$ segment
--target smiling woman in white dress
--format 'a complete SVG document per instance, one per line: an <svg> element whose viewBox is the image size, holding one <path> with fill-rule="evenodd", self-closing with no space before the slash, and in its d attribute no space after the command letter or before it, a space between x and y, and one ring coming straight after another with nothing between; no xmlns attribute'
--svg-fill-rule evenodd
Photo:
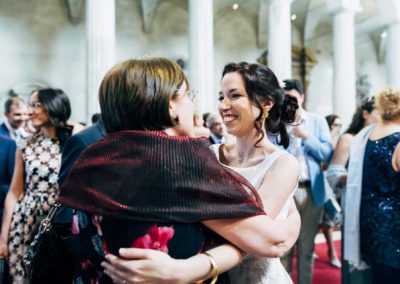
<svg viewBox="0 0 400 284"><path fill-rule="evenodd" d="M232 63L225 66L221 82L221 89L219 93L219 111L228 133L236 137L235 144L214 145L213 148L220 162L248 179L257 190L262 200L265 210L270 217L276 219L286 219L293 201L293 195L298 183L299 165L295 158L272 143L266 136L274 137L276 144L281 145L286 148L289 143L289 137L286 131L286 123L294 123L297 106L297 102L284 94L274 73L263 65L243 62L238 64ZM148 255L142 254L138 255L137 252L125 256L146 258L147 263L138 261L130 263L117 258L111 259L112 265L106 264L106 273L124 283L134 283L129 275L140 275L141 279L147 279L150 284L152 279L161 282L175 281L181 283L185 283L184 276L177 280L177 271L181 270L181 263L169 258L155 256L158 252ZM241 263L229 272L231 283L266 283L283 284L292 283L291 279L280 262L279 258L260 258L246 255ZM196 274L196 270L192 270L191 274Z"/></svg>

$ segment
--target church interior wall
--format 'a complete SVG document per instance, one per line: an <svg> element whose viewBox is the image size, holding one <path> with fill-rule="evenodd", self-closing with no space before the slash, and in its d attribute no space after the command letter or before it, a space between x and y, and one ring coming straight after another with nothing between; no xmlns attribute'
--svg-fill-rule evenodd
<svg viewBox="0 0 400 284"><path fill-rule="evenodd" d="M73 108L72 120L85 121L86 101L85 97L86 87L85 24L83 20L74 25L69 21L66 9L60 1L47 0L25 1L9 1L0 1L0 23L2 42L0 46L0 61L3 65L0 69L0 96L2 105L8 91L13 88L27 92L28 87L36 83L62 88L69 95ZM144 33L142 27L142 19L138 1L118 0L116 4L116 62L132 57L145 56L163 56L173 59L183 58L188 63L188 7L168 1L162 1L156 8L151 32ZM215 101L210 110L216 110L216 100L223 66L229 62L245 61L254 62L267 48L257 46L257 20L246 11L228 9L224 11L214 12L214 52L214 93ZM332 112L332 94L333 78L332 55L332 34L325 34L306 43L306 47L312 48L316 54L318 62L309 73L307 109L325 115ZM372 85L370 94L374 94L384 86L384 66L377 62L372 42L364 41L357 45L357 74L367 74ZM292 35L293 45L302 46L302 32L292 24Z"/></svg>

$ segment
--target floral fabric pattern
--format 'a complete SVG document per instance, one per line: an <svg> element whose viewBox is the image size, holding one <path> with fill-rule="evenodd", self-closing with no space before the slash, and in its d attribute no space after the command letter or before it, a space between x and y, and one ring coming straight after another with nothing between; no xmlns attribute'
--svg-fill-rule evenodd
<svg viewBox="0 0 400 284"><path fill-rule="evenodd" d="M80 262L77 268L77 272L74 278L74 283L78 284L85 283L112 283L111 279L103 273L103 269L100 264L105 260L105 255L110 253L108 246L104 238L102 224L103 218L97 215L91 216L81 211L74 210L72 221L72 232L82 246L81 255L76 257ZM158 250L168 253L168 244L174 235L175 232L173 226L167 227L159 227L156 225L149 225L150 228L148 229L146 234L135 239L132 243L131 247L138 248L144 248Z"/></svg>
<svg viewBox="0 0 400 284"><path fill-rule="evenodd" d="M34 236L34 234L41 221L47 214L50 208L54 203L58 195L58 176L61 159L61 154L59 142L39 134L36 134L26 140L20 140L18 146L22 153L25 167L25 172L24 193L22 197L17 203L14 210L10 227L9 240L9 261L10 273L13 278L14 283L22 283L24 280L24 272L21 265L21 259Z"/></svg>
<svg viewBox="0 0 400 284"><path fill-rule="evenodd" d="M155 225L153 225L145 236L139 238L135 240L131 247L134 248L150 249L157 250L168 253L168 243L174 235L174 231L173 227L158 227Z"/></svg>

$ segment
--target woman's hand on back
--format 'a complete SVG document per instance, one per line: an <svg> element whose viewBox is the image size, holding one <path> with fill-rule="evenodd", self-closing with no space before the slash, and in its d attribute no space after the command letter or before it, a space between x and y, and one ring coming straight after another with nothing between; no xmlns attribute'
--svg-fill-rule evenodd
<svg viewBox="0 0 400 284"><path fill-rule="evenodd" d="M105 269L104 272L116 283L184 283L179 280L181 277L180 261L172 258L166 253L159 251L147 249L142 249L130 248L128 249L119 249L120 256L118 257L110 254L106 256L107 261L103 262L102 265Z"/></svg>

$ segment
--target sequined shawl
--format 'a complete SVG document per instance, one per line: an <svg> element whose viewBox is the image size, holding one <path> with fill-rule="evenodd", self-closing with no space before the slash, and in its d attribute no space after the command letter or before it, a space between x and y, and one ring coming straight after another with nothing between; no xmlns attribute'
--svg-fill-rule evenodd
<svg viewBox="0 0 400 284"><path fill-rule="evenodd" d="M210 219L239 218L264 214L260 198L250 183L238 174L220 165L210 148L210 144L207 139L169 136L163 132L153 131L124 131L110 134L84 151L68 176L61 189L59 201L64 204L89 213L121 219L156 222L177 222L190 223Z"/></svg>

